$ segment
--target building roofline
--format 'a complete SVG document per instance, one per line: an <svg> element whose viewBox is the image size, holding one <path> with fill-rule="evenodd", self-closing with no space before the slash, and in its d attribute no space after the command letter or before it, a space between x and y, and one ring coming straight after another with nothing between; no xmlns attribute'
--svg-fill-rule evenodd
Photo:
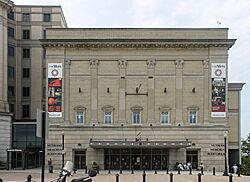
<svg viewBox="0 0 250 182"><path fill-rule="evenodd" d="M228 90L231 91L241 91L242 90L244 85L246 84L244 83L228 83Z"/></svg>

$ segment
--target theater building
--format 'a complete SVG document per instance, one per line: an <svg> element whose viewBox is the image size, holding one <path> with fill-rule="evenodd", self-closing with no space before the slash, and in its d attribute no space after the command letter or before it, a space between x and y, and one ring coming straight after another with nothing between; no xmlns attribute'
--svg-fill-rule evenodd
<svg viewBox="0 0 250 182"><path fill-rule="evenodd" d="M240 162L240 93L244 83L229 83L228 76L228 52L237 40L228 38L228 29L224 28L101 28L86 29L60 28L48 28L46 32L46 39L41 39L41 44L46 50L47 82L47 112L48 134L46 153L47 159L51 158L57 169L67 160L73 161L76 168L90 167L94 161L99 165L100 169L132 169L136 170L147 169L174 169L177 162L192 162L194 168L198 168L201 161L205 164L205 170L210 170L214 167L219 171L224 171L226 153L228 166Z"/></svg>

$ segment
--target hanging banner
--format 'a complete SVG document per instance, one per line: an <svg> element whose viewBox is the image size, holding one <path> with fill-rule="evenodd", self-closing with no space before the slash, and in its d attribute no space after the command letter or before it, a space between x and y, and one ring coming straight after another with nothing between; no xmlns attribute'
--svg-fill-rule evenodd
<svg viewBox="0 0 250 182"><path fill-rule="evenodd" d="M226 117L226 64L224 63L212 63L211 66L211 71L212 95L212 108L211 117Z"/></svg>
<svg viewBox="0 0 250 182"><path fill-rule="evenodd" d="M62 117L62 64L60 63L48 63L48 111L49 117Z"/></svg>

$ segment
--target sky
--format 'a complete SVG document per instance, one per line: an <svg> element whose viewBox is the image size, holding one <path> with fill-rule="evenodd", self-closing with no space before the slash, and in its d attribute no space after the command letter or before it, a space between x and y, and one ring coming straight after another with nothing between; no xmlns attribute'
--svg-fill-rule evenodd
<svg viewBox="0 0 250 182"><path fill-rule="evenodd" d="M235 45L229 50L228 71L229 82L235 82L246 83L241 94L241 110L242 132L241 137L246 138L250 132L250 107L247 105L250 104L250 98L248 97L250 94L250 62L248 56L250 49L250 0L41 0L14 0L14 3L18 5L61 5L69 28L77 28L75 27L88 28L90 27L95 28L108 28L121 27L126 28L130 27L161 28L229 28L229 39L237 39Z"/></svg>

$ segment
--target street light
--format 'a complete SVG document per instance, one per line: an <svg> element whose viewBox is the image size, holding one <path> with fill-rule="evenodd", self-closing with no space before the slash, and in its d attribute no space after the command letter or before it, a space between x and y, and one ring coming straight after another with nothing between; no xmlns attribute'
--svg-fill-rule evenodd
<svg viewBox="0 0 250 182"><path fill-rule="evenodd" d="M65 153L64 148L64 131L62 131L62 169L64 166L64 157Z"/></svg>
<svg viewBox="0 0 250 182"><path fill-rule="evenodd" d="M224 135L224 148L225 162L225 169L223 175L224 176L229 176L227 168L227 144L226 146L227 142L227 132L225 132Z"/></svg>

